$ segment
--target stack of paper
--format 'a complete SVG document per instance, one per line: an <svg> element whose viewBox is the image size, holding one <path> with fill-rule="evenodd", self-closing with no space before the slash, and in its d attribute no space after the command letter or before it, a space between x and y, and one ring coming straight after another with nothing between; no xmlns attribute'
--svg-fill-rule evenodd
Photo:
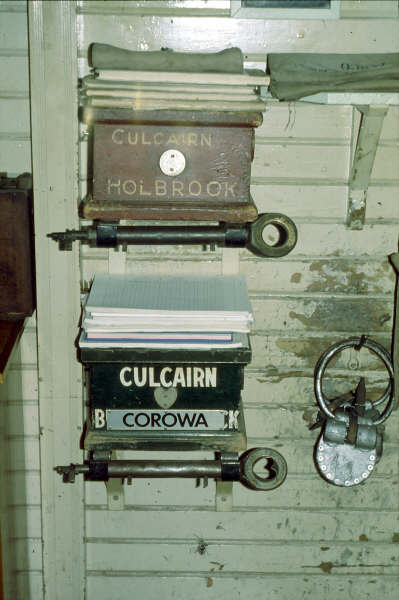
<svg viewBox="0 0 399 600"><path fill-rule="evenodd" d="M102 69L82 79L82 97L86 106L100 107L127 108L142 110L172 109L179 110L262 111L266 106L260 96L260 86L268 85L268 77L261 71L248 71L239 74L229 73L202 73L137 71Z"/></svg>
<svg viewBox="0 0 399 600"><path fill-rule="evenodd" d="M83 331L79 343L81 347L131 347L196 348L239 347L246 344L247 336L253 318L245 279L239 276L209 277L182 276L178 277L157 277L114 275L96 275L85 306L82 324Z"/></svg>

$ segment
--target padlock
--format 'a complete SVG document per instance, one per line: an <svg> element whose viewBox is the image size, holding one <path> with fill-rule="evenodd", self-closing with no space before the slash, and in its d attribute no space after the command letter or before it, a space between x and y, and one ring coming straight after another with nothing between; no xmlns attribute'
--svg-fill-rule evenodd
<svg viewBox="0 0 399 600"><path fill-rule="evenodd" d="M393 369L391 357L384 347L363 335L361 338L350 338L337 343L327 349L318 360L315 370L315 394L320 410L318 421L313 427L323 425L322 431L315 446L315 463L321 476L334 485L348 487L362 483L368 479L382 455L383 438L382 433L382 425L392 412L394 395L393 382ZM326 398L322 389L322 379L327 366L333 357L348 347L359 351L364 345L382 361L389 375L389 382L382 396L375 402L367 401L365 379L361 377L355 392L340 397L331 402ZM380 413L376 407L386 402L384 410Z"/></svg>

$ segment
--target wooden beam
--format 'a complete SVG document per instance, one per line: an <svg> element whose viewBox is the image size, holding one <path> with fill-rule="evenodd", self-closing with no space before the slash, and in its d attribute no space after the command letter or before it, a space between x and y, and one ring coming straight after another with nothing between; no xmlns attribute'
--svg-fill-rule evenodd
<svg viewBox="0 0 399 600"><path fill-rule="evenodd" d="M36 253L40 444L43 567L44 600L74 600L85 597L84 585L85 575L83 481L77 481L73 486L64 484L54 470L55 465L83 460L79 445L82 428L82 368L77 360L75 344L80 313L79 263L77 246L70 252L59 252L46 236L49 232L78 227L78 156L76 2L31 0L28 4L31 93L32 159L34 179L35 239Z"/></svg>

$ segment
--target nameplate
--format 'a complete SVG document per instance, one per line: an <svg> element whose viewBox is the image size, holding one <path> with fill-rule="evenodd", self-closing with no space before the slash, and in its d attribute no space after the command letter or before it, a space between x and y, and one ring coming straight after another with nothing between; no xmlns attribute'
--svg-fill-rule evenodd
<svg viewBox="0 0 399 600"><path fill-rule="evenodd" d="M200 431L231 430L238 429L239 410L148 410L94 409L93 414L94 429L105 429L111 431L130 431L134 432L143 431L164 431L177 430Z"/></svg>

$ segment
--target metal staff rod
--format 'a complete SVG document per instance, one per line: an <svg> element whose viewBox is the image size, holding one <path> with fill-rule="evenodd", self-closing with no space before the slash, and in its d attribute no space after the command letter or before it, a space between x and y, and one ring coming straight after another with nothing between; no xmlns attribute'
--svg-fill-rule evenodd
<svg viewBox="0 0 399 600"><path fill-rule="evenodd" d="M207 226L129 226L119 227L114 225L102 224L97 224L97 245L108 247L112 244L113 246L134 244L141 245L160 244L164 245L171 244L210 244L232 246L243 246L247 242L248 234L246 229L229 225L225 225L217 227Z"/></svg>
<svg viewBox="0 0 399 600"><path fill-rule="evenodd" d="M277 451L267 448L255 448L246 451L240 457L234 454L224 453L214 460L89 460L82 464L73 464L55 467L56 472L62 475L64 483L74 483L76 475L83 474L86 480L93 481L106 481L110 478L125 478L129 479L138 478L212 478L224 481L239 481L251 489L267 490L274 489L284 482L287 472L286 460ZM266 461L265 474L261 475L255 472L255 465L261 460Z"/></svg>
<svg viewBox="0 0 399 600"><path fill-rule="evenodd" d="M254 223L245 223L241 225L223 223L213 226L195 226L189 225L173 226L169 225L161 226L123 226L116 223L97 222L90 226L85 226L78 230L71 230L49 233L48 237L59 243L59 250L71 250L73 241L79 241L93 247L113 248L132 244L139 245L195 244L224 246L229 247L246 247L255 254L266 257L275 258L285 256L295 247L297 239L297 230L293 221L286 216L279 213L261 214ZM279 237L274 244L268 244L264 239L264 231L269 226L273 226Z"/></svg>
<svg viewBox="0 0 399 600"><path fill-rule="evenodd" d="M220 461L214 460L180 461L118 460L106 461L108 462L96 461L91 461L90 463L71 465L68 467L56 467L57 472L61 474L68 470L73 469L75 474L83 474L91 478L95 478L101 474L101 479L103 474L113 478L123 478L127 477L138 478L200 478L204 477L217 478L222 478L222 466Z"/></svg>

